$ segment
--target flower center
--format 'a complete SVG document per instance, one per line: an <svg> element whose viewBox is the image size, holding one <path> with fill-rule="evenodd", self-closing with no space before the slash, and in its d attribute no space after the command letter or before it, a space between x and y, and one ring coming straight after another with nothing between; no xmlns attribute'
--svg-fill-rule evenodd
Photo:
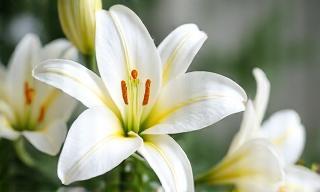
<svg viewBox="0 0 320 192"><path fill-rule="evenodd" d="M131 71L131 75L127 81L123 80L121 82L122 97L127 109L126 112L126 131L133 131L137 133L139 132L141 115L142 115L143 107L147 105L149 101L151 84L151 80L149 79L145 80L144 84L144 88L143 85L138 77L138 71L134 69L134 70Z"/></svg>
<svg viewBox="0 0 320 192"><path fill-rule="evenodd" d="M24 86L25 103L27 106L27 119L31 118L30 117L31 109L30 110L31 105L33 102L35 95L36 92L35 89L30 86L28 82L26 82L25 81ZM39 112L37 119L37 123L41 123L44 119L45 118L46 108L45 104L44 104L40 107ZM45 103L47 103L46 101Z"/></svg>
<svg viewBox="0 0 320 192"><path fill-rule="evenodd" d="M43 101L39 103L35 102L35 97L37 93L35 88L30 85L30 83L26 81L23 88L24 94L24 98L25 104L23 112L21 114L17 114L17 117L15 121L12 126L15 130L20 131L28 130L30 131L37 130L39 127L40 123L44 122L47 115L48 109L56 100L59 96L60 92L56 90L53 90L43 98L36 98L37 99L43 99Z"/></svg>

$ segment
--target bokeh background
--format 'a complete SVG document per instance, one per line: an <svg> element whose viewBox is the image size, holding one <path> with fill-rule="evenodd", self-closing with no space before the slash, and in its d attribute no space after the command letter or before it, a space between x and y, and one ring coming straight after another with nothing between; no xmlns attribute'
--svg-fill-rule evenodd
<svg viewBox="0 0 320 192"><path fill-rule="evenodd" d="M120 3L126 5L135 11L145 24L157 44L177 26L187 23L195 23L208 34L208 39L193 62L189 71L202 70L214 72L227 76L239 83L247 92L250 97L254 98L256 86L252 74L253 67L260 67L266 72L271 82L271 96L266 118L276 111L289 108L298 111L307 130L307 142L302 160L308 165L312 163L320 162L320 58L319 50L320 46L320 1L314 0L178 0L103 0L104 8L107 9L112 5ZM0 0L0 59L2 63L6 64L17 42L27 33L31 32L39 35L43 43L59 38L64 37L58 20L56 0L18 0L12 1ZM215 125L199 131L174 136L185 150L193 166L195 175L217 163L226 152L234 133L239 129L242 113L228 117ZM12 149L8 141L0 140L0 164L3 159L9 158ZM13 177L17 184L25 187L31 184L20 181L29 176L38 177L43 176L30 173L21 173ZM4 178L8 174L6 168L0 168L0 178ZM44 173L54 169L54 163L47 167L43 168ZM22 165L18 163L13 173L19 172ZM49 173L49 177L56 178L55 173ZM0 179L0 189L4 181ZM56 159L49 160L45 157L46 161L56 161ZM54 184L59 182L54 179ZM37 184L43 181L40 179Z"/></svg>

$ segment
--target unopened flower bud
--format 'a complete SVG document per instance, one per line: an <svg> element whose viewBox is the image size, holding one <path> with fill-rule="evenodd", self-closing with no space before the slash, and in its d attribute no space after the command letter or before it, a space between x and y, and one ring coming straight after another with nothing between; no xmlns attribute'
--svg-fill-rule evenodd
<svg viewBox="0 0 320 192"><path fill-rule="evenodd" d="M101 0L58 0L58 9L60 22L62 27L63 31L68 39L84 54L91 54L94 52L95 32L95 15L96 11L102 9L102 4Z"/></svg>

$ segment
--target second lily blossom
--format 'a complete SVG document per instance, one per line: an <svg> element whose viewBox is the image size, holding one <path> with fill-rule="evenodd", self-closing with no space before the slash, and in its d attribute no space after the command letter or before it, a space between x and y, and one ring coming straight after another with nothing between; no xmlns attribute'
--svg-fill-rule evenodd
<svg viewBox="0 0 320 192"><path fill-rule="evenodd" d="M301 122L298 114L292 110L285 110L277 112L261 125L268 102L270 87L269 81L263 71L259 69L255 69L254 74L257 84L257 93L254 102L248 101L241 128L239 132L234 139L227 155L218 166L214 168L201 179L213 184L235 184L239 191L247 192L264 191L268 192L272 191L277 192L318 192L320 189L320 176L316 173L302 166L295 164L299 159L303 151L305 140L305 130Z"/></svg>
<svg viewBox="0 0 320 192"><path fill-rule="evenodd" d="M56 40L42 47L40 40L35 34L27 34L20 42L17 46L9 62L8 69L0 67L0 137L6 138L12 140L17 140L22 136L26 138L34 147L43 152L54 156L58 153L66 135L67 129L66 123L71 115L76 103L74 99L58 90L39 81L35 80L32 76L32 68L37 65L42 61L54 58L61 58L77 60L77 50L67 41L62 39Z"/></svg>
<svg viewBox="0 0 320 192"><path fill-rule="evenodd" d="M51 60L40 65L34 69L34 77L63 91L82 102L88 109L80 115L71 127L61 154L58 166L58 176L64 184L87 179L103 174L118 165L124 160L136 152L144 157L158 176L163 186L166 191L194 191L192 171L189 161L181 148L168 134L178 133L198 130L214 123L231 114L244 110L247 97L242 88L231 80L223 76L208 72L186 72L191 62L205 40L208 37L193 24L182 25L172 32L160 45L157 49L147 30L139 18L129 9L123 6L115 5L108 11L98 11L96 18L96 55L100 77L79 64L68 60Z"/></svg>
<svg viewBox="0 0 320 192"><path fill-rule="evenodd" d="M320 192L320 175L312 171L305 167L296 164L302 155L306 139L305 129L301 122L299 115L293 110L283 110L275 113L267 120L262 125L260 129L258 128L252 132L252 137L261 137L269 140L277 150L285 173L284 181L278 186L278 191L303 192ZM255 73L257 80L258 88L255 100L255 107L258 117L258 124L262 122L269 98L270 84L264 73L260 70L256 70Z"/></svg>

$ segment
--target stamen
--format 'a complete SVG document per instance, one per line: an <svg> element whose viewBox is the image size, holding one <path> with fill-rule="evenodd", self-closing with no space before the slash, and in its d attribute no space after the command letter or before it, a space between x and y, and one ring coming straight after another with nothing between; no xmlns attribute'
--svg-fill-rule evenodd
<svg viewBox="0 0 320 192"><path fill-rule="evenodd" d="M150 92L150 90L151 80L149 79L148 78L145 84L145 91L143 101L143 105L147 105L149 100Z"/></svg>
<svg viewBox="0 0 320 192"><path fill-rule="evenodd" d="M37 122L40 123L45 119L45 117L47 110L55 101L59 96L61 92L56 90L52 90L50 94L48 94L48 95L44 100L42 104L40 105L40 109L38 117Z"/></svg>
<svg viewBox="0 0 320 192"><path fill-rule="evenodd" d="M131 75L134 80L137 79L138 75L138 71L134 69L134 70L131 71Z"/></svg>
<svg viewBox="0 0 320 192"><path fill-rule="evenodd" d="M40 109L40 111L37 121L39 123L41 123L44 119L46 111L46 109L43 105Z"/></svg>
<svg viewBox="0 0 320 192"><path fill-rule="evenodd" d="M126 83L123 79L121 82L122 96L125 104L128 105L128 99L127 88Z"/></svg>
<svg viewBox="0 0 320 192"><path fill-rule="evenodd" d="M31 87L29 86L28 82L25 82L24 85L25 103L28 105L30 105L31 104L35 94L35 90Z"/></svg>

